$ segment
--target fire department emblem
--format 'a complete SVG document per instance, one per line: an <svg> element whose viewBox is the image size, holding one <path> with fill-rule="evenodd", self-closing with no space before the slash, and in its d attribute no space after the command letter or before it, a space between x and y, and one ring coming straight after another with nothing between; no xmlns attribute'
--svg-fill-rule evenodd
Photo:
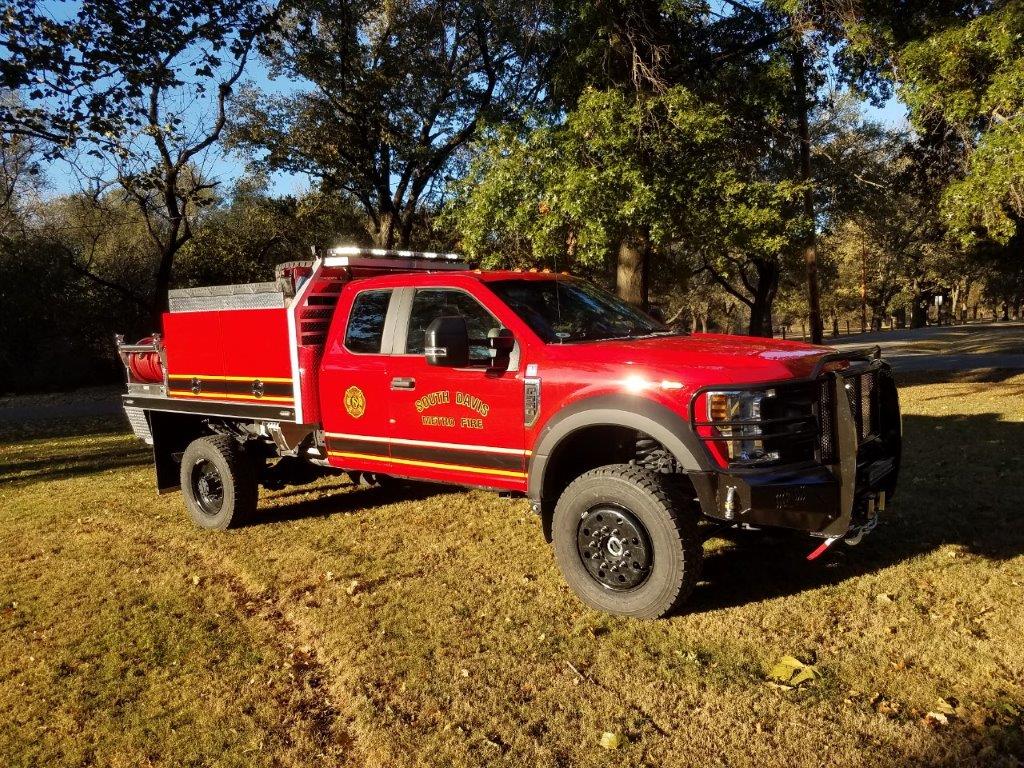
<svg viewBox="0 0 1024 768"><path fill-rule="evenodd" d="M366 407L366 402L365 397L361 389L356 386L350 386L346 391L344 395L344 405L347 412L351 417L358 419L364 414Z"/></svg>

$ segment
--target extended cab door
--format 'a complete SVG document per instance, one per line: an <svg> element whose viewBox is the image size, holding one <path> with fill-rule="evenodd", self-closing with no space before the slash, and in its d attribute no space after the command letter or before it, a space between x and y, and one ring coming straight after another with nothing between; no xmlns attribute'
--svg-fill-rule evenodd
<svg viewBox="0 0 1024 768"><path fill-rule="evenodd" d="M388 365L392 471L396 474L455 483L518 490L526 490L525 431L523 420L523 381L518 368L518 354L513 353L506 370L491 367L487 336L490 329L503 327L497 316L465 288L440 286L405 289L395 330L395 352ZM470 338L470 365L461 369L428 364L424 355L424 332L437 317L459 315L465 318Z"/></svg>
<svg viewBox="0 0 1024 768"><path fill-rule="evenodd" d="M343 325L332 331L320 371L319 387L321 412L328 458L332 465L344 469L386 473L391 469L388 447L388 398L387 367L396 308L393 301L397 292L389 288L368 288L355 293L346 313L342 303L336 322Z"/></svg>

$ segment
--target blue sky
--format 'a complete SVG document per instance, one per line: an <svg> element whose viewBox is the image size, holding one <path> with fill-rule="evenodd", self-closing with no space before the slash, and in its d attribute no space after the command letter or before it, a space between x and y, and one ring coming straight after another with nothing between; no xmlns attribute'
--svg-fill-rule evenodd
<svg viewBox="0 0 1024 768"><path fill-rule="evenodd" d="M226 194L234 181L244 173L246 158L240 155L221 153L211 156L208 171L212 178L220 182L222 191ZM263 61L257 57L250 61L245 79L266 92L285 93L298 89L301 85L283 78L271 79ZM894 127L904 126L906 119L906 109L898 99L892 98L879 109L866 102L862 105L866 118ZM51 165L46 171L51 194L58 195L72 192L78 189L72 170L68 165L59 162ZM270 177L271 193L277 195L299 194L310 188L310 179L303 174L276 173Z"/></svg>

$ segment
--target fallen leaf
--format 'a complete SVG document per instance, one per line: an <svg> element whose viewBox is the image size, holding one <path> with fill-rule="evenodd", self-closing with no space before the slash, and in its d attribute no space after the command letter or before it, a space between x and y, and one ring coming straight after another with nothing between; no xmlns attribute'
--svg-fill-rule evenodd
<svg viewBox="0 0 1024 768"><path fill-rule="evenodd" d="M792 656L787 655L782 657L768 673L768 677L775 682L793 687L810 682L821 675L813 665L807 664Z"/></svg>
<svg viewBox="0 0 1024 768"><path fill-rule="evenodd" d="M599 742L600 746L606 749L612 750L617 749L622 745L623 739L621 733L606 731L602 733Z"/></svg>
<svg viewBox="0 0 1024 768"><path fill-rule="evenodd" d="M937 701L936 711L948 716L956 715L956 708L959 704L958 700L951 697L941 698Z"/></svg>

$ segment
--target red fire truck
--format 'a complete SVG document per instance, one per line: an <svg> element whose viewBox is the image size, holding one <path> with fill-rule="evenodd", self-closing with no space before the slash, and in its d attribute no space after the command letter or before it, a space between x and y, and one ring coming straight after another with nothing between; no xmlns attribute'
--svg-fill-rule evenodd
<svg viewBox="0 0 1024 768"><path fill-rule="evenodd" d="M311 260L280 265L274 282L172 291L161 335L118 347L129 378L124 407L135 433L153 447L158 491L182 490L191 519L207 529L242 524L257 506L258 488L308 482L324 472L343 471L359 482L374 483L394 477L486 488L529 498L566 580L586 603L604 611L641 617L660 617L681 605L698 581L704 540L724 527L779 527L804 531L819 540L813 558L839 539L854 543L874 527L895 487L901 452L900 412L893 377L877 349L845 354L791 341L676 332L582 279L541 271L480 271L447 254L338 247Z"/></svg>

